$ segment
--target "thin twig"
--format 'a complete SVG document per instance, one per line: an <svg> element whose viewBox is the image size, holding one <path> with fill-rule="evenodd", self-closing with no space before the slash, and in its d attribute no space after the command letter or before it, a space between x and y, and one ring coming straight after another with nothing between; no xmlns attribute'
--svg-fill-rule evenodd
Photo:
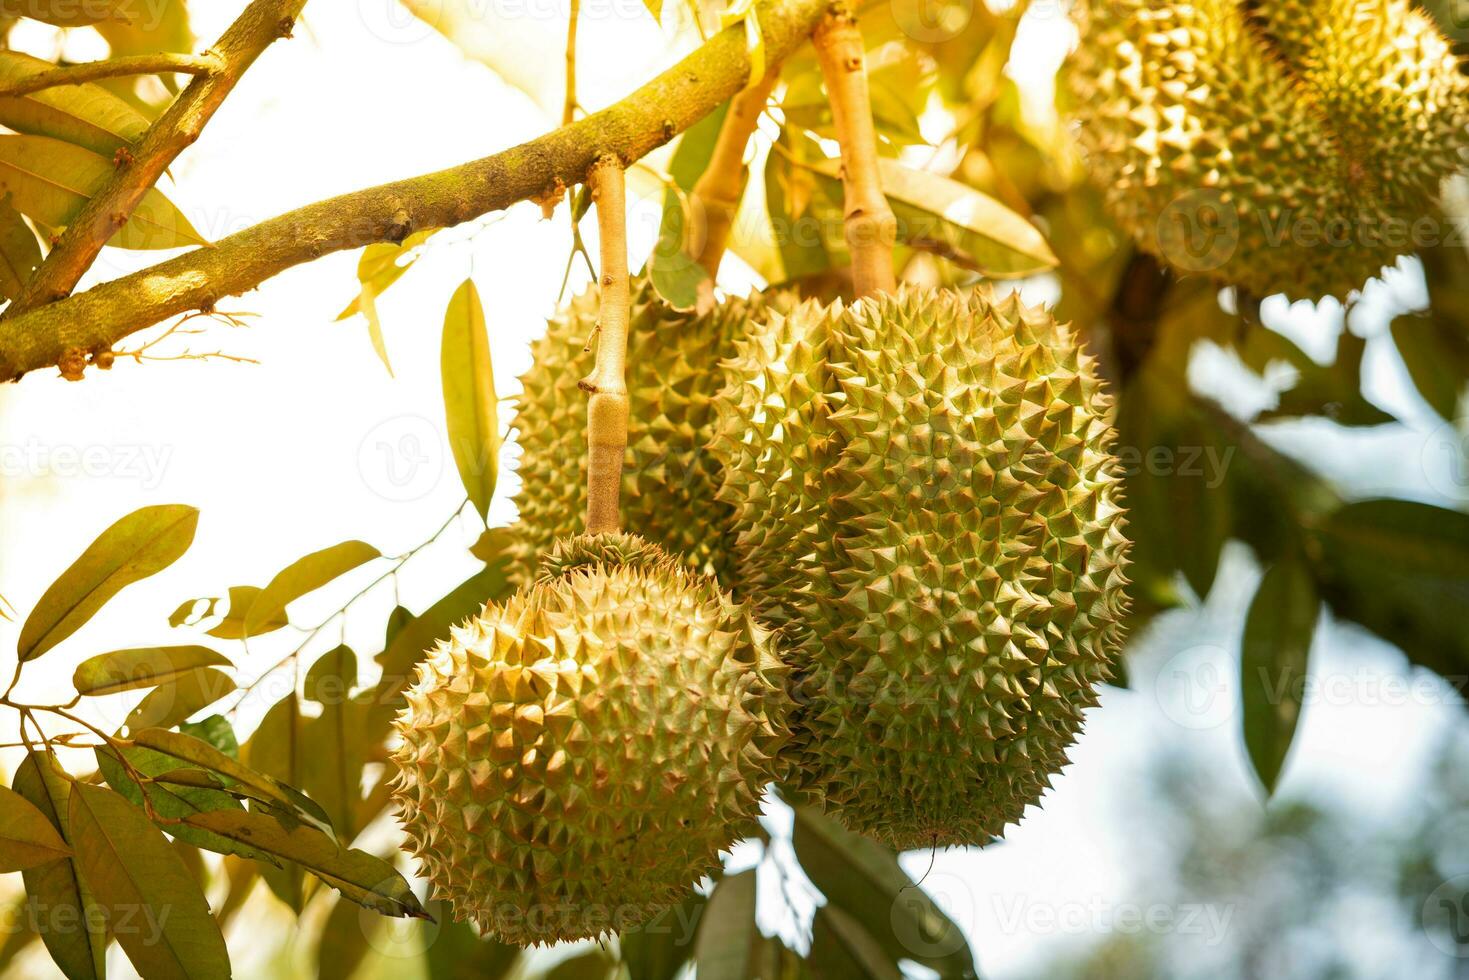
<svg viewBox="0 0 1469 980"><path fill-rule="evenodd" d="M220 71L223 67L221 60L211 54L199 55L161 53L128 56L57 67L40 71L26 77L0 83L0 98L18 97L55 87L81 84L103 79L148 74L170 74L207 75Z"/></svg>
<svg viewBox="0 0 1469 980"><path fill-rule="evenodd" d="M396 584L396 576L407 561L437 541L452 525L469 502L466 498L431 536L400 555L393 557L389 568L362 588L338 608L314 626L305 631L305 636L295 648L239 690L238 698L225 713L232 716L238 710L250 693L272 674L289 664L295 664L304 648L324 629L339 617L344 617L351 607L384 581L392 577Z"/></svg>

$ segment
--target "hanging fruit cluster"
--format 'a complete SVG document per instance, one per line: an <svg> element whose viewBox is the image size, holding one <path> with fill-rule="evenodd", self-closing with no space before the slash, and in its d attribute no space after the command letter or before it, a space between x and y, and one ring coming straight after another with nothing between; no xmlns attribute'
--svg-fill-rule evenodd
<svg viewBox="0 0 1469 980"><path fill-rule="evenodd" d="M983 286L967 291L896 285L891 254L897 226L881 187L861 40L852 19L834 10L813 36L841 148L845 230L857 301L823 304L781 292L680 313L627 273L620 165L603 161L588 175L601 229L602 279L556 319L539 345L516 422L523 448L516 595L457 630L425 663L400 721L397 792L411 848L461 915L509 941L529 943L588 937L634 925L687 892L755 824L761 788L771 781L854 830L897 849L989 843L1038 799L1061 768L1121 639L1128 556L1108 396L1078 339L1049 312ZM1114 214L1143 247L1176 268L1261 294L1346 295L1407 249L1388 238L1351 237L1327 254L1299 233L1302 220L1359 232L1423 215L1463 156L1469 85L1439 34L1403 0L1097 2L1080 10L1083 44L1067 74L1090 163ZM715 158L737 167L756 115L746 100L729 112ZM714 272L729 228L726 206L699 261ZM723 172L700 184L713 203L739 199ZM773 78L748 90L763 101Z"/></svg>
<svg viewBox="0 0 1469 980"><path fill-rule="evenodd" d="M1183 273L1207 273L1261 297L1281 292L1293 299L1342 298L1416 247L1417 223L1432 212L1443 181L1464 165L1469 133L1469 78L1431 20L1405 0L1282 0L1278 2L1097 0L1080 4L1081 43L1065 74L1087 159L1112 214L1143 248Z"/></svg>

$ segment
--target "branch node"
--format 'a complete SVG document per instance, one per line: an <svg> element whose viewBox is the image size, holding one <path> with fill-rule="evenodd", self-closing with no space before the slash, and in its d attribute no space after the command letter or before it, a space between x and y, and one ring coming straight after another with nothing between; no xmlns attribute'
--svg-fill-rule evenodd
<svg viewBox="0 0 1469 980"><path fill-rule="evenodd" d="M391 222L385 231L384 236L386 240L395 244L401 244L413 230L413 224L411 216L407 210L402 207L395 211Z"/></svg>
<svg viewBox="0 0 1469 980"><path fill-rule="evenodd" d="M277 26L277 33L279 38L284 39L292 39L295 23L295 18L289 16L281 18Z"/></svg>
<svg viewBox="0 0 1469 980"><path fill-rule="evenodd" d="M87 352L79 347L68 347L59 359L57 365L63 378L69 381L83 381L85 367L87 362Z"/></svg>

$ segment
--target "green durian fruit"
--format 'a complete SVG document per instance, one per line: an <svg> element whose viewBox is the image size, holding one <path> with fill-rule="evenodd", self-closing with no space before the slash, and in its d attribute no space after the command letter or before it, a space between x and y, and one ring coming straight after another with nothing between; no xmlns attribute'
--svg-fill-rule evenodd
<svg viewBox="0 0 1469 980"><path fill-rule="evenodd" d="M1279 0L1246 4L1231 0L1084 0L1077 4L1081 42L1063 73L1090 170L1102 188L1109 211L1143 248L1183 273L1202 273L1262 296L1280 292L1293 299L1341 298L1445 228L1428 226L1443 180L1464 166L1469 145L1469 79L1431 20L1405 0Z"/></svg>
<svg viewBox="0 0 1469 980"><path fill-rule="evenodd" d="M624 469L621 510L625 526L665 549L695 570L722 576L729 570L730 511L714 499L717 477L706 447L716 412L711 402L722 381L716 365L730 353L747 320L747 303L732 298L703 315L676 311L661 300L645 276L633 280L627 366L631 429ZM577 383L593 369L599 293L594 284L550 320L546 334L533 345L534 366L521 378L523 390L514 422L521 448L519 471L523 485L516 499L520 514L510 570L515 582L531 581L539 561L557 539L578 533L586 515L587 395Z"/></svg>
<svg viewBox="0 0 1469 980"><path fill-rule="evenodd" d="M672 560L664 550L638 535L622 532L597 534L582 534L573 538L558 540L542 558L539 568L538 581L548 581L558 579L578 570L590 570L598 566L633 566L645 569L656 568Z"/></svg>
<svg viewBox="0 0 1469 980"><path fill-rule="evenodd" d="M452 902L456 916L509 943L532 944L594 937L637 925L687 895L699 878L720 868L720 853L755 829L761 794L787 732L787 669L775 652L771 635L746 608L720 591L712 580L667 557L648 563L645 545L584 540L558 552L609 550L643 557L631 563L573 567L557 578L531 584L451 632L422 665L395 725L403 741L394 753L394 792L408 843L438 895Z"/></svg>
<svg viewBox="0 0 1469 980"><path fill-rule="evenodd" d="M897 848L984 844L1036 800L1060 768L1120 638L1126 545L1111 443L1110 400L1072 334L1047 312L982 288L971 294L903 288L896 294L828 308L809 302L785 316L769 312L727 366L719 432L712 445L724 468L720 497L737 510L739 575L765 618L780 630L794 672L793 765L799 789L849 827Z"/></svg>

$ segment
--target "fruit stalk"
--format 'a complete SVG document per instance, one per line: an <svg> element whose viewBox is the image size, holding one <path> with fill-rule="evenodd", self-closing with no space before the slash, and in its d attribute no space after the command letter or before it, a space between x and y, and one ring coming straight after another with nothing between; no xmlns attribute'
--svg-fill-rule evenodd
<svg viewBox="0 0 1469 980"><path fill-rule="evenodd" d="M896 219L881 188L876 140L861 34L851 10L841 5L829 11L818 25L812 38L830 99L841 155L845 209L844 234L851 253L855 290L858 297L893 291L896 287L892 250L896 237Z"/></svg>
<svg viewBox="0 0 1469 980"><path fill-rule="evenodd" d="M630 293L627 256L624 172L620 159L606 155L594 163L586 178L597 210L600 251L600 305L596 360L593 372L578 384L590 394L588 409L588 506L586 528L591 535L620 531L619 501L623 462L628 439L629 402L625 380L626 351L630 312Z"/></svg>
<svg viewBox="0 0 1469 980"><path fill-rule="evenodd" d="M772 65L763 77L734 96L720 130L709 164L692 189L693 211L696 216L702 214L705 234L695 258L711 277L716 276L728 242L745 184L744 156L749 140L779 78L780 65Z"/></svg>

